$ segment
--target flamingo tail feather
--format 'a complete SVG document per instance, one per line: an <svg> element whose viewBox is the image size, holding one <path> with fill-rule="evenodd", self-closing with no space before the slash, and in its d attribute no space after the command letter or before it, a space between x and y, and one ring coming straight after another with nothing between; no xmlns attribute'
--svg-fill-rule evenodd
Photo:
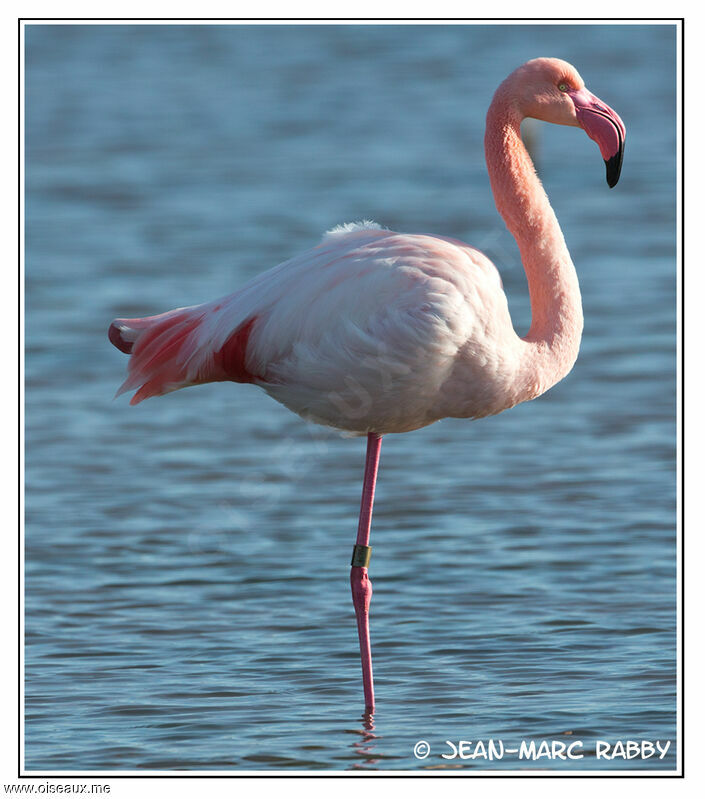
<svg viewBox="0 0 705 799"><path fill-rule="evenodd" d="M108 332L109 341L119 350L130 355L127 377L116 393L116 397L128 391L137 389L129 404L134 405L150 397L162 395L187 386L215 381L253 382L258 378L249 372L245 364L249 336L255 321L253 317L236 326L221 345L210 333L213 329L213 309L206 305L178 309L152 317L113 320Z"/></svg>

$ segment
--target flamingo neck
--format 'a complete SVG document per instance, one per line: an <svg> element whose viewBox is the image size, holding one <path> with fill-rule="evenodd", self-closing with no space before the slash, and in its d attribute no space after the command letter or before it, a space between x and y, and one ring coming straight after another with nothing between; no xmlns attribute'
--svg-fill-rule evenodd
<svg viewBox="0 0 705 799"><path fill-rule="evenodd" d="M583 325L581 299L577 276L557 220L521 138L520 127L522 116L500 86L488 112L485 142L486 157L492 190L497 208L518 244L528 283L531 304L532 320L529 332L523 339L528 349L521 366L527 399L538 395L560 380L570 371L577 357Z"/></svg>

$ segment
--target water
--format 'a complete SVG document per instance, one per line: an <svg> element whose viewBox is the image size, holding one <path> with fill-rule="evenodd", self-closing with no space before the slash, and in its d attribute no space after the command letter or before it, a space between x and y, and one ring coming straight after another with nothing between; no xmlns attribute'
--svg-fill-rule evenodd
<svg viewBox="0 0 705 799"><path fill-rule="evenodd" d="M27 28L26 475L26 769L34 770L526 769L675 769L675 33L669 26L82 27ZM622 180L610 192L596 145L577 129L537 125L535 157L580 275L586 321L581 357L571 375L542 398L478 423L452 419L384 442L372 537L374 594L371 618L378 706L374 721L364 720L356 634L348 581L364 458L364 442L307 425L251 386L216 384L180 392L134 407L112 397L124 374L125 358L106 341L107 325L113 317L146 315L228 294L253 275L316 243L322 232L340 222L369 217L391 228L459 237L483 249L500 268L517 329L523 336L530 322L527 291L516 248L492 204L482 153L484 113L496 86L514 66L535 55L556 55L575 63L594 92L617 110L629 129ZM523 739L583 741L585 757L577 761L443 760L447 741L491 739L513 747ZM596 740L673 740L664 760L597 761L590 752ZM417 761L411 747L421 738L432 746L429 758Z"/></svg>

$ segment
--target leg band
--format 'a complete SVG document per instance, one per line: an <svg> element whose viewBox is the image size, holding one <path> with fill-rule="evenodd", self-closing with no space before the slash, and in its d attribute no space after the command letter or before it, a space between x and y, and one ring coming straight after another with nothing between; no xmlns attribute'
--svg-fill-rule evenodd
<svg viewBox="0 0 705 799"><path fill-rule="evenodd" d="M351 566L355 567L368 567L370 562L372 548L368 546L356 544L354 545L351 563Z"/></svg>

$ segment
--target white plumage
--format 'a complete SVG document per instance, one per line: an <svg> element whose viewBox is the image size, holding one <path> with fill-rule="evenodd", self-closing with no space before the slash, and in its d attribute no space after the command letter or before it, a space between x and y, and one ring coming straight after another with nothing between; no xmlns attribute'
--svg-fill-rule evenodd
<svg viewBox="0 0 705 799"><path fill-rule="evenodd" d="M395 233L370 222L342 224L325 234L319 245L255 278L234 294L203 305L182 308L149 319L160 325L174 319L132 356L129 375L119 392L136 388L154 379L149 370L161 369L165 378L137 400L205 381L214 369L213 358L236 331L252 319L242 366L268 394L304 418L357 434L401 432L423 427L445 416L475 417L497 413L519 400L506 394L518 367L522 342L514 334L499 276L491 262L480 252L460 242L438 237ZM117 320L116 324L124 341L139 341L139 332L133 324L149 320ZM185 332L177 348L172 346L180 331ZM155 356L166 350L169 363Z"/></svg>

